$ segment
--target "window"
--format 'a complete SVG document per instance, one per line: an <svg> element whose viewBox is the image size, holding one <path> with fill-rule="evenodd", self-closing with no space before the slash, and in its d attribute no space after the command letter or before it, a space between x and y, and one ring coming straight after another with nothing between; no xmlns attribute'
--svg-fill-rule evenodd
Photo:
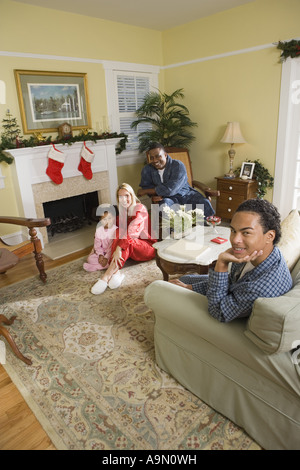
<svg viewBox="0 0 300 470"><path fill-rule="evenodd" d="M285 218L292 209L298 209L300 212L300 59L292 58L283 63L279 118L277 148L274 185L273 202L280 211L282 218Z"/></svg>
<svg viewBox="0 0 300 470"><path fill-rule="evenodd" d="M138 147L138 133L146 129L150 126L140 126L136 129L131 129L131 124L136 117L134 112L142 105L144 96L150 91L150 76L140 76L133 74L117 74L118 109L118 118L120 125L120 131L128 135L127 149L137 151Z"/></svg>
<svg viewBox="0 0 300 470"><path fill-rule="evenodd" d="M141 160L145 157L138 154L138 134L149 127L146 125L139 125L137 129L131 129L131 123L136 119L135 112L142 104L144 96L149 92L158 88L158 76L159 68L157 67L133 64L113 63L104 61L104 65L106 77L108 112L112 132L124 133L128 135L128 142L126 146L126 150L119 155L117 160L118 166L133 163Z"/></svg>

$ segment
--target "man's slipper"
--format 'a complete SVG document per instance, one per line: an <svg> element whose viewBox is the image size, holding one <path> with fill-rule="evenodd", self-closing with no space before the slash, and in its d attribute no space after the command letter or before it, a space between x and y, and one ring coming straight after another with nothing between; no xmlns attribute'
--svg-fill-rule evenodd
<svg viewBox="0 0 300 470"><path fill-rule="evenodd" d="M101 294L105 291L107 287L107 283L101 279L100 279L92 286L91 291L92 294L97 295Z"/></svg>

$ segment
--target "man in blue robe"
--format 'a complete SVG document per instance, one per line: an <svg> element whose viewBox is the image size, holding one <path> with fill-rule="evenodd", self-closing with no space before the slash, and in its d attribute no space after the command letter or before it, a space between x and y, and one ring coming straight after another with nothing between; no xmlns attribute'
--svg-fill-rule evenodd
<svg viewBox="0 0 300 470"><path fill-rule="evenodd" d="M137 194L139 196L147 195L151 197L153 203L157 203L161 206L166 205L171 206L175 204L189 204L193 210L201 204L203 207L205 217L214 215L214 210L209 200L196 190L189 185L185 166L181 161L173 159L166 153L162 144L153 141L147 152L147 155L149 163L142 169L140 187Z"/></svg>

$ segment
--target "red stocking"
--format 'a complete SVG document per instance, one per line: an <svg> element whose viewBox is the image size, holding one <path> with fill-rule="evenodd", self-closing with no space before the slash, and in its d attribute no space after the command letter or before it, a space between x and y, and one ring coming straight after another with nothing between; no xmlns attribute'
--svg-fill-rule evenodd
<svg viewBox="0 0 300 470"><path fill-rule="evenodd" d="M64 153L61 151L55 148L54 144L51 144L52 146L48 154L48 166L46 170L46 174L51 178L53 182L57 184L61 184L63 180L63 177L61 171L64 165L64 159L65 161Z"/></svg>
<svg viewBox="0 0 300 470"><path fill-rule="evenodd" d="M87 147L85 141L81 153L81 159L78 168L78 170L82 172L86 179L90 180L91 178L92 180L93 174L91 168L91 164L94 158L94 152L93 152Z"/></svg>

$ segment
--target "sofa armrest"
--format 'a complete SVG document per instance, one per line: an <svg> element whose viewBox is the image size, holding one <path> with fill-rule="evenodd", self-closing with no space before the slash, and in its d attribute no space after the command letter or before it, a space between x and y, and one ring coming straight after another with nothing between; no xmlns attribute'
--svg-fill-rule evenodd
<svg viewBox="0 0 300 470"><path fill-rule="evenodd" d="M187 289L165 281L158 280L153 282L145 289L144 298L146 305L154 311L156 315L167 319L174 323L180 324L187 323L186 327L192 330L197 325L192 326L192 319L195 313L196 313L197 318L200 309L209 317L206 297ZM190 321L186 322L185 320L187 315ZM199 321L198 317L197 322Z"/></svg>
<svg viewBox="0 0 300 470"><path fill-rule="evenodd" d="M167 336L178 337L178 341L184 343L189 349L191 338L196 345L201 338L206 342L214 345L228 354L235 356L237 350L246 351L248 347L257 348L243 335L246 325L246 319L242 318L228 323L220 322L211 316L208 312L208 304L206 296L200 294L165 281L158 280L153 282L145 289L144 300L147 306L154 312L155 318L155 335L158 330ZM241 351L240 356L244 355Z"/></svg>
<svg viewBox="0 0 300 470"><path fill-rule="evenodd" d="M174 325L180 329L201 337L210 337L213 330L216 341L224 335L224 327L228 329L225 323L220 322L208 314L208 304L206 296L200 294L165 281L157 280L152 283L145 289L144 298L145 303L154 312L157 322L167 322Z"/></svg>

